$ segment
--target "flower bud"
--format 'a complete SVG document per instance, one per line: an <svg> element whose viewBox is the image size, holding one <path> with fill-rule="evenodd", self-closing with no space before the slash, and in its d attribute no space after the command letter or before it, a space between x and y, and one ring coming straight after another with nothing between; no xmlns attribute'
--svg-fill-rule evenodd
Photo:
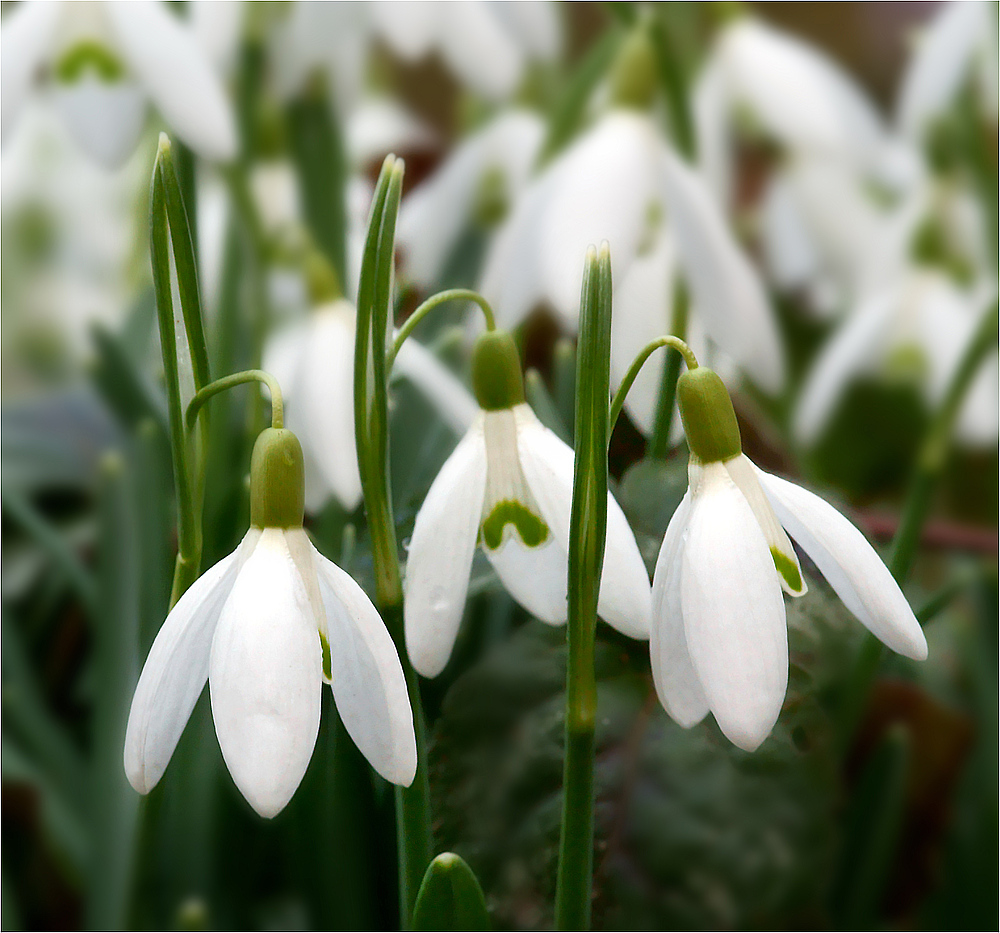
<svg viewBox="0 0 1000 933"><path fill-rule="evenodd" d="M472 380L474 393L481 408L492 411L512 408L525 400L519 352L511 335L505 331L488 331L478 338L473 350L472 367Z"/></svg>
<svg viewBox="0 0 1000 933"><path fill-rule="evenodd" d="M302 448L295 434L285 428L266 428L259 436L254 446L251 462L250 489L251 525L261 528L298 528L302 526L304 507L304 469Z"/></svg>
<svg viewBox="0 0 1000 933"><path fill-rule="evenodd" d="M700 366L681 374L677 384L677 395L680 412L689 447L693 455L703 463L726 461L742 453L740 433L730 396L720 377L712 370Z"/></svg>

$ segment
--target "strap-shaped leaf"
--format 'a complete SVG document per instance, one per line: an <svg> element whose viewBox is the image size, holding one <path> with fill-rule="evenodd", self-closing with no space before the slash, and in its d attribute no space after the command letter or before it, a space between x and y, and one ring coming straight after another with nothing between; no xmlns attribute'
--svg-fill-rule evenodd
<svg viewBox="0 0 1000 933"><path fill-rule="evenodd" d="M474 873L465 861L456 853L446 852L437 856L428 867L418 894L412 921L412 929L419 931L483 931L491 929L490 921L481 887Z"/></svg>

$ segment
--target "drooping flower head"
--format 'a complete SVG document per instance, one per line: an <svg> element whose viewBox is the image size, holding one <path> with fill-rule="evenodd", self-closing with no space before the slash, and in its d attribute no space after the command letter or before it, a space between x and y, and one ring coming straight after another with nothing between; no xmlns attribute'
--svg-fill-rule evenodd
<svg viewBox="0 0 1000 933"><path fill-rule="evenodd" d="M461 621L475 549L479 544L511 596L536 617L550 624L563 624L567 617L567 565L574 462L574 452L539 421L525 401L518 351L510 334L492 330L479 337L473 355L473 386L481 411L436 478L416 518L406 569L404 615L407 650L415 669L424 676L435 677L446 665ZM649 582L638 548L622 511L609 492L607 538L598 611L607 622L632 638L649 636Z"/></svg>
<svg viewBox="0 0 1000 933"><path fill-rule="evenodd" d="M787 685L788 653L783 592L801 597L807 590L789 533L806 552L847 607L874 635L895 651L920 661L928 656L925 637L897 583L859 530L824 500L794 484L758 469L742 452L739 429L727 390L714 372L700 366L687 372L677 381L680 410L691 453L688 490L668 526L654 572L650 653L656 691L667 712L682 726L691 727L711 711L724 734L737 746L752 751L768 736L778 717Z"/></svg>
<svg viewBox="0 0 1000 933"><path fill-rule="evenodd" d="M411 712L404 677L391 637L367 595L351 577L317 551L302 528L304 493L302 448L291 430L268 428L257 439L251 465L251 526L238 549L206 572L177 602L154 641L136 688L126 732L124 763L129 782L139 793L148 793L161 777L205 683L209 682L214 722L223 756L239 790L260 816L273 817L287 804L305 773L319 731L322 683L331 684L338 712L350 736L375 769L389 781L409 786L416 769L416 751Z"/></svg>

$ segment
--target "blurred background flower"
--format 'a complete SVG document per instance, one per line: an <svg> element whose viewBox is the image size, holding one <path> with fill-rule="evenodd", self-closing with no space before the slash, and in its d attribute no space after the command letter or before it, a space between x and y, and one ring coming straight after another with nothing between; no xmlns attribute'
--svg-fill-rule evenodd
<svg viewBox="0 0 1000 933"><path fill-rule="evenodd" d="M615 265L613 378L620 379L635 351L667 329L680 330L729 386L748 458L835 502L890 563L915 476L928 484L927 514L902 589L928 639L925 663L878 654L803 552L797 554L810 592L787 604L789 685L775 728L753 756L731 746L711 719L684 731L657 704L647 646L599 625L595 928L989 928L997 921L997 487L998 369L995 333L961 400L945 447L931 431L997 296L997 25L995 4L601 4L538 2L50 4L5 3L0 19L3 572L3 925L7 928L396 928L393 795L351 743L326 690L315 752L290 804L265 826L237 791L217 747L207 695L201 696L160 783L142 800L129 786L120 762L130 699L153 638L166 616L176 539L166 400L149 268L149 179L159 131L170 132L197 258L212 376L269 364L297 333L286 377L290 416L328 475L310 491L306 529L317 549L374 593L371 547L353 469L350 385L353 306L374 179L388 151L407 159L393 300L397 327L434 290L481 287L515 334L534 417L572 444L577 304L584 247L607 237ZM461 853L481 880L496 928L551 927L562 760L564 632L530 616L479 553L472 562L464 614L445 669L421 687L428 725L435 846ZM478 318L456 301L420 322L399 357L391 393L391 484L404 556L421 502L476 414L468 377ZM651 358L610 440L611 483L650 575L668 523L687 487L687 453L669 389L676 359ZM203 568L235 551L248 523L247 467L264 406L255 389L211 401L205 455ZM315 255L330 272L322 295L315 290Z"/></svg>

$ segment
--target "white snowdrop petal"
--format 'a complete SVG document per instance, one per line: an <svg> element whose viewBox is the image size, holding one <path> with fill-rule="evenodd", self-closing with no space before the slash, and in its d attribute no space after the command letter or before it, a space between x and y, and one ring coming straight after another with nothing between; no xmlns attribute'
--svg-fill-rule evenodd
<svg viewBox="0 0 1000 933"><path fill-rule="evenodd" d="M459 78L476 92L492 100L499 100L511 94L515 89L524 65L523 53L509 31L486 2L463 2L458 4L447 4L441 15L440 45L444 57Z"/></svg>
<svg viewBox="0 0 1000 933"><path fill-rule="evenodd" d="M362 499L362 490L356 452L353 394L355 311L349 302L341 300L311 312L307 338L301 349L300 368L290 403L292 417L291 430L301 423L301 439L304 448L308 446L311 459L323 480L347 510L354 510Z"/></svg>
<svg viewBox="0 0 1000 933"><path fill-rule="evenodd" d="M463 613L483 505L486 481L486 454L482 423L480 418L473 425L446 462L431 487L417 516L409 546L405 575L404 623L407 651L414 668L424 677L433 677L440 673L448 661Z"/></svg>
<svg viewBox="0 0 1000 933"><path fill-rule="evenodd" d="M525 479L553 538L542 548L527 549L517 540L514 549L503 554L487 553L510 592L540 619L551 624L565 622L569 529L574 469L574 451L539 422L528 405L516 406L518 452ZM609 624L630 637L645 638L649 634L650 600L649 581L633 534L618 504L609 491L606 544L598 613ZM533 568L531 561L533 553L538 560Z"/></svg>
<svg viewBox="0 0 1000 933"><path fill-rule="evenodd" d="M25 2L19 5L3 18L0 30L0 138L5 140L16 122L30 93L37 70L42 63L62 9L62 3Z"/></svg>
<svg viewBox="0 0 1000 933"><path fill-rule="evenodd" d="M330 650L331 684L339 716L355 744L379 774L392 783L409 786L415 774L417 758L413 721L404 674L392 639L375 607L363 589L344 571L318 553L302 532L293 533L300 536L299 548L305 559L314 560L325 617L325 630Z"/></svg>
<svg viewBox="0 0 1000 933"><path fill-rule="evenodd" d="M652 591L652 615L650 637L650 658L654 684L660 701L670 716L682 727L689 728L704 718L710 710L688 652L683 620L681 594L681 557L692 505L690 490L685 495L671 519L662 543L654 572Z"/></svg>
<svg viewBox="0 0 1000 933"><path fill-rule="evenodd" d="M121 81L109 84L91 73L71 84L58 83L51 88L52 99L75 140L87 154L109 169L119 168L134 150L144 125L146 113L146 98L139 86L131 82Z"/></svg>
<svg viewBox="0 0 1000 933"><path fill-rule="evenodd" d="M322 675L322 651L316 614L300 573L290 554L283 529L267 528L261 534L256 547L240 571L224 607L212 642L209 681L215 729L226 764L239 790L258 814L270 818L282 810L296 790L311 758L320 722Z"/></svg>
<svg viewBox="0 0 1000 933"><path fill-rule="evenodd" d="M464 435L478 415L480 409L476 401L459 379L448 370L429 349L411 337L404 342L394 361L394 372L405 376L433 403L445 422L457 435Z"/></svg>
<svg viewBox="0 0 1000 933"><path fill-rule="evenodd" d="M759 277L732 237L719 210L698 175L668 150L664 150L661 161L663 182L668 205L668 221L674 233L680 261L686 271L694 301L708 334L718 346L740 364L760 386L770 392L779 392L784 383L784 361L776 325Z"/></svg>
<svg viewBox="0 0 1000 933"><path fill-rule="evenodd" d="M106 10L120 44L120 51L132 70L140 79L170 127L201 156L217 161L229 161L237 155L237 142L235 117L220 80L189 30L160 3L149 2L107 3Z"/></svg>
<svg viewBox="0 0 1000 933"><path fill-rule="evenodd" d="M818 439L852 377L869 367L884 350L898 297L894 289L880 294L864 302L826 343L815 361L803 387L793 417L793 432L803 444L811 444Z"/></svg>
<svg viewBox="0 0 1000 933"><path fill-rule="evenodd" d="M744 454L723 462L730 477L743 494L754 514L772 555L777 575L783 590L793 596L801 596L808 590L793 547L781 526L758 480L755 466Z"/></svg>
<svg viewBox="0 0 1000 933"><path fill-rule="evenodd" d="M781 709L787 684L788 658L784 605L767 544L750 507L722 464L705 464L700 485L693 491L687 538L681 556L681 601L688 652L709 705L723 733L736 745L748 751L756 749L772 730Z"/></svg>
<svg viewBox="0 0 1000 933"><path fill-rule="evenodd" d="M927 657L926 639L906 599L887 568L860 531L846 518L825 500L795 484L758 469L760 480L782 524L813 561L845 605L873 634L894 651L919 661Z"/></svg>
<svg viewBox="0 0 1000 933"><path fill-rule="evenodd" d="M210 652L216 626L237 574L259 538L260 530L250 529L237 549L203 574L183 595L168 615L154 641L141 673L133 698L126 731L124 751L124 766L129 782L137 792L145 794L158 784L208 677Z"/></svg>

